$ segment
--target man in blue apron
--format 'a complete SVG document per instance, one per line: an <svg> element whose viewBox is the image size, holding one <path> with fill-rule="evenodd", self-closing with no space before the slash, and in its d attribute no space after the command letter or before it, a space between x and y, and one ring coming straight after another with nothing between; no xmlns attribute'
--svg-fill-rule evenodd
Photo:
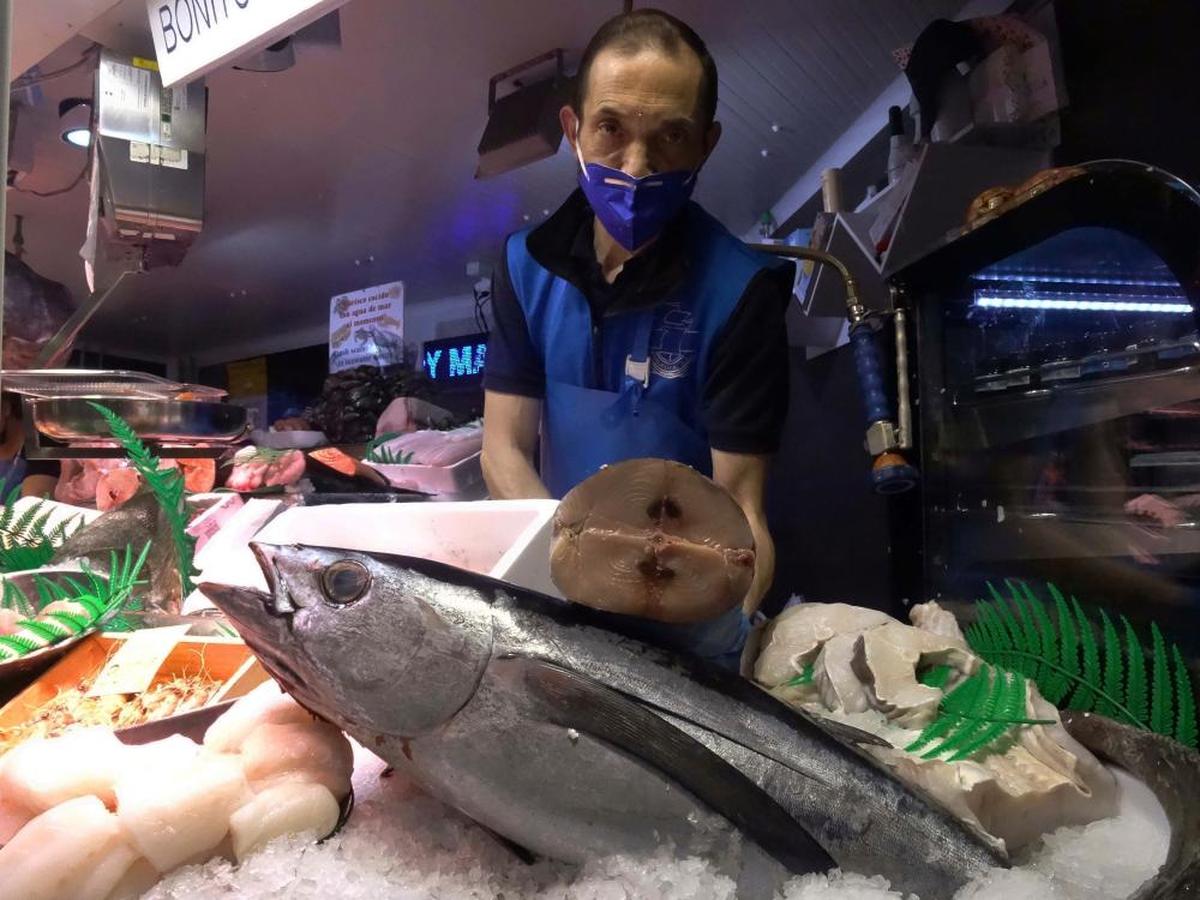
<svg viewBox="0 0 1200 900"><path fill-rule="evenodd" d="M644 9L610 19L592 38L579 65L576 98L559 114L565 135L578 162L580 187L549 220L508 238L498 274L485 380L484 471L493 498L559 497L607 464L638 457L668 458L689 464L729 490L747 515L757 543L756 575L744 607L722 621L688 626L683 644L704 656L733 658L773 574L774 552L762 505L768 457L776 450L787 407L787 351L784 317L794 275L792 266L753 252L690 199L699 172L718 141L717 74L705 45L690 27L665 13ZM540 474L534 462L541 434Z"/></svg>

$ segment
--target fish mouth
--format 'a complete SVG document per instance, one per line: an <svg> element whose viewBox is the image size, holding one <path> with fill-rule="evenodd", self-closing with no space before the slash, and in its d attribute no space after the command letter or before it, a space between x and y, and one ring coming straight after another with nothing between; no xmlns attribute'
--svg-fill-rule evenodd
<svg viewBox="0 0 1200 900"><path fill-rule="evenodd" d="M335 721L319 700L319 693L312 681L297 668L298 661L288 648L295 648L296 643L291 631L291 615L277 613L274 592L268 593L254 587L207 582L202 582L198 587L217 607L231 619L241 637L273 679L312 713L329 721ZM272 581L274 575L268 573L268 582Z"/></svg>

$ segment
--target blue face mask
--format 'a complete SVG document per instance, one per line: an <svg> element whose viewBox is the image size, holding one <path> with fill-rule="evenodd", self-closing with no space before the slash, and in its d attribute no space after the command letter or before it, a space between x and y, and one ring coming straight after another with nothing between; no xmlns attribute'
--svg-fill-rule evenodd
<svg viewBox="0 0 1200 900"><path fill-rule="evenodd" d="M594 212L613 239L628 251L635 251L658 235L689 199L695 186L696 171L677 171L653 174L638 178L598 163L584 163L576 140L576 148L581 168L579 183Z"/></svg>

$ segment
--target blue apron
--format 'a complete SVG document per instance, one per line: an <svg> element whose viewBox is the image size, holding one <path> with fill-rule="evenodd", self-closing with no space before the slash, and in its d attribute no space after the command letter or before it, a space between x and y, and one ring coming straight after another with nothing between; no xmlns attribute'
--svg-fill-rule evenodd
<svg viewBox="0 0 1200 900"><path fill-rule="evenodd" d="M23 453L19 452L13 459L0 462L0 491L4 496L0 498L0 502L15 488L19 487L23 482L28 472L28 464Z"/></svg>
<svg viewBox="0 0 1200 900"><path fill-rule="evenodd" d="M684 213L690 266L679 288L654 307L610 315L595 323L587 299L577 288L540 266L526 249L527 230L511 236L507 246L508 272L547 377L542 426L542 480L557 498L604 466L629 459L651 457L680 461L711 477L711 449L702 418L702 398L712 348L753 276L778 262L750 250L695 204L690 202ZM634 627L650 638L735 667L750 626L738 607L712 621L682 625L641 621Z"/></svg>

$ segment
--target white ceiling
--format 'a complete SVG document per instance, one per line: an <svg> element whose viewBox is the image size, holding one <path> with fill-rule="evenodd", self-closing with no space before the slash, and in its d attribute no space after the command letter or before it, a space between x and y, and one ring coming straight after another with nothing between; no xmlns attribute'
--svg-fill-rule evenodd
<svg viewBox="0 0 1200 900"><path fill-rule="evenodd" d="M405 281L408 303L428 303L469 289L464 264L473 258L494 259L504 235L557 206L574 185L575 162L567 153L488 181L474 181L475 151L485 120L488 77L558 45L578 53L598 24L621 4L579 0L353 0L341 10L342 48L299 51L294 69L266 76L227 69L210 75L205 230L181 267L128 278L84 334L88 344L162 357L204 355L302 332L320 333L331 294L393 280ZM662 7L690 22L708 42L719 67L723 141L702 175L696 198L738 234L749 228L898 74L889 54L935 17L952 15L962 3L947 0L662 0ZM9 192L9 212L25 215L26 261L82 297L85 290L77 250L83 238L86 186L50 199ZM25 186L44 191L71 182L83 164L83 154L57 140L56 106L61 97L90 94L90 78L80 73L45 83L35 167ZM129 0L87 33L132 51L143 40L144 0ZM78 37L47 59L43 68L57 68L75 59L87 43Z"/></svg>

